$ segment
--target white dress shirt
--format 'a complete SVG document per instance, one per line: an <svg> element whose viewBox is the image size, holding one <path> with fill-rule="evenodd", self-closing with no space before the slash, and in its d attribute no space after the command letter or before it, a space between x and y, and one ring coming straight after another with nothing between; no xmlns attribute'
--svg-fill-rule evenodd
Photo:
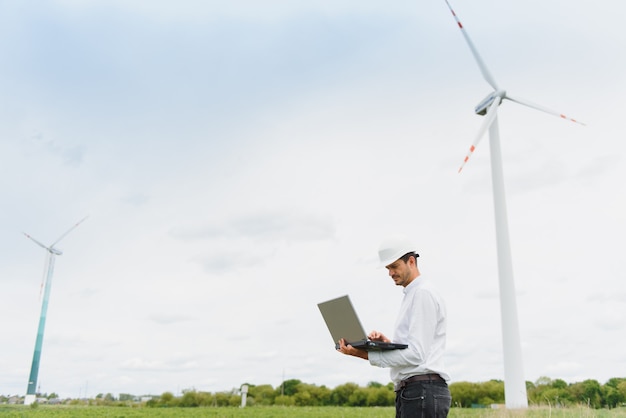
<svg viewBox="0 0 626 418"><path fill-rule="evenodd" d="M392 342L408 344L408 348L385 351L372 351L368 352L370 364L380 367L390 368L390 379L395 383L412 376L422 374L437 373L448 382L451 378L445 371L443 358L446 342L446 309L444 301L427 279L420 275L403 289L404 295L396 323L394 336Z"/></svg>

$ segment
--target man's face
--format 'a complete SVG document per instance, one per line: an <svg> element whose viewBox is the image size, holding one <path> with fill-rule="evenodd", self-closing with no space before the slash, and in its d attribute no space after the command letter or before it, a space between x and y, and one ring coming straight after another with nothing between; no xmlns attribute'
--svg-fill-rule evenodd
<svg viewBox="0 0 626 418"><path fill-rule="evenodd" d="M406 287L412 280L410 268L409 263L411 262L412 258L410 258L408 263L400 259L391 264L387 266L389 276L393 279L396 285Z"/></svg>

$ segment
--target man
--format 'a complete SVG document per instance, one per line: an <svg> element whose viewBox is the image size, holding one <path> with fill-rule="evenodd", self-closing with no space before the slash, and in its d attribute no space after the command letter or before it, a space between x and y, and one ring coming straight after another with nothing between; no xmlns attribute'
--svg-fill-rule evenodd
<svg viewBox="0 0 626 418"><path fill-rule="evenodd" d="M344 339L339 340L338 352L366 359L374 366L390 368L390 377L394 384L396 395L396 418L425 417L447 417L451 402L451 396L446 382L450 380L443 363L443 357L446 341L446 308L443 300L430 284L429 280L421 276L416 260L419 256L411 242L406 237L391 237L382 243L379 250L380 265L387 268L389 275L398 286L402 286L404 294L396 324L393 342L408 344L408 348L388 351L367 351L347 345ZM377 331L372 331L367 338L376 341L392 342L386 336Z"/></svg>

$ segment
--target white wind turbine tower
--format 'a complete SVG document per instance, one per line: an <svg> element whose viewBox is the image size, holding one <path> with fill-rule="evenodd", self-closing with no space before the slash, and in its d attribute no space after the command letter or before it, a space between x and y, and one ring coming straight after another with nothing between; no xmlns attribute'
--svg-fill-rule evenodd
<svg viewBox="0 0 626 418"><path fill-rule="evenodd" d="M29 405L36 401L36 391L42 346L49 298L55 258L56 255L62 255L62 252L54 247L58 243L74 229L84 221L88 217L85 217L73 226L53 243L49 247L36 240L25 232L24 235L43 248L47 251L46 263L43 287L44 287L44 292L43 296L39 323L34 352L24 404Z"/></svg>
<svg viewBox="0 0 626 418"><path fill-rule="evenodd" d="M485 80L494 90L476 106L475 113L486 117L477 134L459 170L461 171L485 133L489 128L492 178L496 232L501 313L505 385L505 400L507 408L528 408L528 403L523 368L515 289L508 226L497 114L498 107L504 99L575 122L580 123L557 112L518 98L511 97L503 90L499 88L448 1L446 0L447 5L458 25L472 53Z"/></svg>

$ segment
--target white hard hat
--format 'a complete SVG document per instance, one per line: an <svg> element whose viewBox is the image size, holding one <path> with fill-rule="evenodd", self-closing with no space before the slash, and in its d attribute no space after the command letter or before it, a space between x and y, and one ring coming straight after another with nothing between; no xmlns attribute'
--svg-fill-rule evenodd
<svg viewBox="0 0 626 418"><path fill-rule="evenodd" d="M413 252L418 257L416 248L411 240L404 236L394 235L383 240L379 248L378 253L380 262L379 267L385 267L399 259L406 254Z"/></svg>

